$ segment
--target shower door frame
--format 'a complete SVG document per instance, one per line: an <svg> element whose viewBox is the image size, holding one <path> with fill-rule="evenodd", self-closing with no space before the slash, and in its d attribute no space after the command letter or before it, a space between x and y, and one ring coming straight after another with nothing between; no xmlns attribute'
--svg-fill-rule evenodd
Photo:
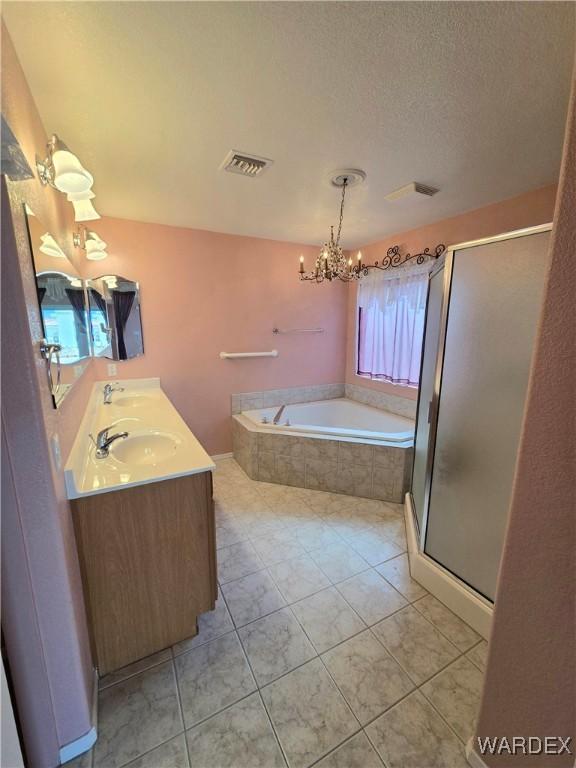
<svg viewBox="0 0 576 768"><path fill-rule="evenodd" d="M409 494L412 518L417 535L418 554L456 581L466 590L491 607L493 602L453 572L426 553L425 548L434 464L438 418L441 399L446 337L447 336L455 252L483 246L489 244L530 236L551 231L554 224L548 223L505 233L495 236L460 243L449 247L429 274L428 292L429 296L431 280L440 270L444 270L443 289L440 324L436 354L436 363L434 371L432 400L427 404L421 403L420 388L418 399L416 418L416 426L421 407L429 407L429 431L426 461L424 495L424 504L421 527L419 524L412 489L416 456L414 451L411 484ZM428 318L427 317L424 329L424 341L421 360L421 372L425 351L426 330Z"/></svg>

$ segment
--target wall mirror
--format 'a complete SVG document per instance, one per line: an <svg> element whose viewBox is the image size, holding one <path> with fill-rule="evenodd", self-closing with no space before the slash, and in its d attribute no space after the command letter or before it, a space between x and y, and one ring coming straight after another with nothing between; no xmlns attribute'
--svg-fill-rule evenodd
<svg viewBox="0 0 576 768"><path fill-rule="evenodd" d="M89 323L93 355L97 357L104 357L115 360L127 360L144 354L140 301L139 284L126 278L115 275L105 275L86 281L89 309Z"/></svg>
<svg viewBox="0 0 576 768"><path fill-rule="evenodd" d="M80 276L50 232L26 205L25 207L28 232L36 279L37 296L45 339L51 351L46 361L48 380L55 407L60 405L89 362L90 352L87 305L84 285Z"/></svg>

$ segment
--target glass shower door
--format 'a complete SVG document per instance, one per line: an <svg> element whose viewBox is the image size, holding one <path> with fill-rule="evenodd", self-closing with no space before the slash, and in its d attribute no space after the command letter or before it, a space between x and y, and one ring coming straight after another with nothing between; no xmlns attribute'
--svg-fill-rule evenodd
<svg viewBox="0 0 576 768"><path fill-rule="evenodd" d="M443 302L445 277L447 273L443 260L430 274L424 340L419 392L418 409L414 447L414 457L412 481L412 498L419 530L422 531L424 524L427 467L429 454L428 449L431 425L429 419L433 412L432 405L433 398Z"/></svg>
<svg viewBox="0 0 576 768"><path fill-rule="evenodd" d="M493 601L513 481L533 346L543 289L549 233L545 231L456 250L446 264L452 271L444 344L434 447L431 469L424 552L487 598Z"/></svg>

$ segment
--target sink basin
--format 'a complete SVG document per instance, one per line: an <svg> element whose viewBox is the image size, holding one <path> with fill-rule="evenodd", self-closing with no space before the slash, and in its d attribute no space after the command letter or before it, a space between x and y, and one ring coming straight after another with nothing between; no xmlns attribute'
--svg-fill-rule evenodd
<svg viewBox="0 0 576 768"><path fill-rule="evenodd" d="M112 400L113 405L125 408L137 408L146 407L150 405L154 402L153 398L145 395L138 395L134 396L126 396L117 398Z"/></svg>
<svg viewBox="0 0 576 768"><path fill-rule="evenodd" d="M138 434L133 432L127 438L115 442L110 450L110 455L119 462L127 465L148 466L161 464L171 459L175 454L181 441L176 435L163 432L147 432Z"/></svg>

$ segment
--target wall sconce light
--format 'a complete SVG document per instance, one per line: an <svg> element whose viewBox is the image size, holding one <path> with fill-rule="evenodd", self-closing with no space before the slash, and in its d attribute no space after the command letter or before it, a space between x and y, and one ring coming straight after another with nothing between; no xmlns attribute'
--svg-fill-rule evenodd
<svg viewBox="0 0 576 768"><path fill-rule="evenodd" d="M94 181L92 176L81 164L79 160L58 137L55 133L47 144L48 155L43 161L37 157L36 164L40 180L43 185L49 185L66 194L75 194L90 191Z"/></svg>
<svg viewBox="0 0 576 768"><path fill-rule="evenodd" d="M106 251L107 244L96 233L85 228L79 228L73 235L73 241L75 246L86 250L86 258L90 260L104 260L108 255Z"/></svg>
<svg viewBox="0 0 576 768"><path fill-rule="evenodd" d="M95 209L91 201L96 196L90 189L85 192L77 193L71 193L67 195L67 199L72 203L75 213L75 221L80 222L96 220L101 218L100 214Z"/></svg>
<svg viewBox="0 0 576 768"><path fill-rule="evenodd" d="M49 232L40 237L41 243L39 250L41 252L45 255L56 258L66 258L65 254Z"/></svg>
<svg viewBox="0 0 576 768"><path fill-rule="evenodd" d="M82 288L82 281L80 278L68 277L71 286L74 287L78 288Z"/></svg>

